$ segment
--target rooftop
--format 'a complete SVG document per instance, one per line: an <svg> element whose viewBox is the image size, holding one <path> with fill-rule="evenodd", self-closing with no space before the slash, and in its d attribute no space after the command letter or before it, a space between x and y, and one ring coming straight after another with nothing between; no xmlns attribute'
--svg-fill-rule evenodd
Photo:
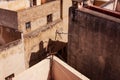
<svg viewBox="0 0 120 80"><path fill-rule="evenodd" d="M32 67L28 69L22 73L14 77L13 80L54 80L52 79L57 80L89 80L89 79L74 69L62 61L58 58L54 56L53 55L53 59L51 62L51 56L43 60L37 64Z"/></svg>

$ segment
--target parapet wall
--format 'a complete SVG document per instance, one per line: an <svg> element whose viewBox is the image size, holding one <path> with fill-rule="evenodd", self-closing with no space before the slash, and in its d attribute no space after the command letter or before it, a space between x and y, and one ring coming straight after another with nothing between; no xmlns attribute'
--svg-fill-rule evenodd
<svg viewBox="0 0 120 80"><path fill-rule="evenodd" d="M0 26L0 45L2 45L2 46L16 40L21 39L21 32L19 32L16 30L8 27L2 26Z"/></svg>
<svg viewBox="0 0 120 80"><path fill-rule="evenodd" d="M68 63L76 69L88 77L92 80L119 80L120 78L120 63L119 65L120 59L120 19L113 16L111 16L92 10L84 8L77 10L76 10L72 7L71 6L69 13L69 24L68 49ZM106 12L108 11L101 10L101 11Z"/></svg>
<svg viewBox="0 0 120 80"><path fill-rule="evenodd" d="M46 16L60 10L60 1L52 1L47 3L46 3L42 5L29 8L30 9L22 10L18 11L18 20L19 24L22 23L35 20L36 19L40 18L44 16Z"/></svg>
<svg viewBox="0 0 120 80"><path fill-rule="evenodd" d="M6 26L12 28L17 29L18 23L17 16L17 12L3 9L0 9L0 25Z"/></svg>

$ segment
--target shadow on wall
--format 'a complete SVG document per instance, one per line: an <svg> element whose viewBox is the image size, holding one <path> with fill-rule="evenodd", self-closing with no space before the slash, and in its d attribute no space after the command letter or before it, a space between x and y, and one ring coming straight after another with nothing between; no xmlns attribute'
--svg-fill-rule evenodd
<svg viewBox="0 0 120 80"><path fill-rule="evenodd" d="M51 54L49 53L55 53L55 55L59 57L61 59L66 62L67 60L67 43L62 42L58 41L54 41L50 39L49 40L47 48L44 48L44 43L42 40L39 44L39 51L37 52L31 53L31 55L29 63L29 67L33 66L34 65L39 62L45 58L49 55Z"/></svg>
<svg viewBox="0 0 120 80"><path fill-rule="evenodd" d="M54 54L62 60L66 62L67 62L67 43L59 41L54 41L50 39L48 45L47 51L50 53L56 53Z"/></svg>
<svg viewBox="0 0 120 80"><path fill-rule="evenodd" d="M30 62L29 63L29 67L33 66L34 65L40 61L47 57L46 47L45 49L43 44L45 43L42 41L39 43L39 51L35 53L36 52L31 53Z"/></svg>

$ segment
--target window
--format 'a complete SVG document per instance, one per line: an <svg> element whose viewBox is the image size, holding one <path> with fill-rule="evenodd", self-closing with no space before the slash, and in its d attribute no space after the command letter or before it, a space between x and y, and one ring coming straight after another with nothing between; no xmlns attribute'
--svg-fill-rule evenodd
<svg viewBox="0 0 120 80"><path fill-rule="evenodd" d="M26 25L26 30L31 29L31 22L27 22Z"/></svg>
<svg viewBox="0 0 120 80"><path fill-rule="evenodd" d="M52 21L52 14L48 15L47 16L47 23L53 22Z"/></svg>
<svg viewBox="0 0 120 80"><path fill-rule="evenodd" d="M35 3L37 3L36 0L33 0L33 6L38 4Z"/></svg>
<svg viewBox="0 0 120 80"><path fill-rule="evenodd" d="M12 79L14 76L14 74L13 74L9 75L9 76L4 79L6 80L12 80Z"/></svg>

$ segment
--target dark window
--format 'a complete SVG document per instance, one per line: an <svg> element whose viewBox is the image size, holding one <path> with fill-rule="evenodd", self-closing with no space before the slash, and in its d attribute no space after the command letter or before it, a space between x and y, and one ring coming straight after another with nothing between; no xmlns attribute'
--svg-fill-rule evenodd
<svg viewBox="0 0 120 80"><path fill-rule="evenodd" d="M53 22L52 21L52 14L48 15L47 16L47 23Z"/></svg>
<svg viewBox="0 0 120 80"><path fill-rule="evenodd" d="M4 79L7 80L12 80L12 79L14 76L14 74L12 74L8 76Z"/></svg>
<svg viewBox="0 0 120 80"><path fill-rule="evenodd" d="M27 22L26 25L26 29L31 29L31 22Z"/></svg>
<svg viewBox="0 0 120 80"><path fill-rule="evenodd" d="M38 4L35 3L37 3L36 0L33 0L33 6Z"/></svg>

